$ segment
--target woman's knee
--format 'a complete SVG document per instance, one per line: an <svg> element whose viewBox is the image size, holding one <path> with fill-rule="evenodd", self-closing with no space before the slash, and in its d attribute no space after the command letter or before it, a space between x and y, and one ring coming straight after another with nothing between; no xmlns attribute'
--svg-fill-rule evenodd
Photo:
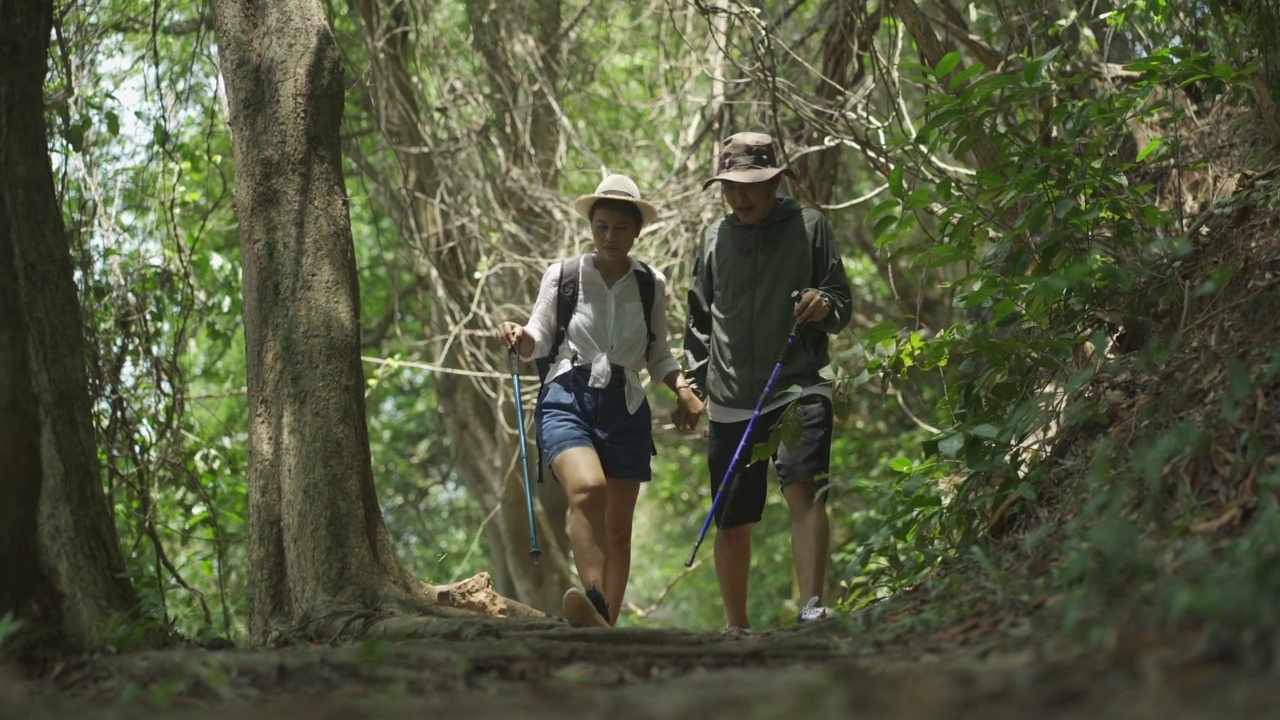
<svg viewBox="0 0 1280 720"><path fill-rule="evenodd" d="M630 522L622 523L616 521L606 526L607 540L611 549L615 551L629 551L631 547L633 527Z"/></svg>
<svg viewBox="0 0 1280 720"><path fill-rule="evenodd" d="M552 469L564 490L570 506L574 507L599 505L607 502L607 485L597 457L592 449L575 447L563 452L552 461Z"/></svg>
<svg viewBox="0 0 1280 720"><path fill-rule="evenodd" d="M607 502L607 489L603 477L596 478L585 476L564 483L569 504L572 507L579 508L584 507L603 508Z"/></svg>

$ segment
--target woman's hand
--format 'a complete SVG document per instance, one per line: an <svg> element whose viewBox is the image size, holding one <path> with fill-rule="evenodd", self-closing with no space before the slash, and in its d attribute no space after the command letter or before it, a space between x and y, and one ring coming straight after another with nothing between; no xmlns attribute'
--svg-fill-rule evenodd
<svg viewBox="0 0 1280 720"><path fill-rule="evenodd" d="M516 323L507 321L500 323L495 333L498 339L509 348L513 348L523 357L529 357L534 349L534 340L526 331L524 327Z"/></svg>
<svg viewBox="0 0 1280 720"><path fill-rule="evenodd" d="M677 406L672 415L672 421L678 431L687 432L695 429L704 410L704 404L688 385L679 385L676 390L677 396Z"/></svg>

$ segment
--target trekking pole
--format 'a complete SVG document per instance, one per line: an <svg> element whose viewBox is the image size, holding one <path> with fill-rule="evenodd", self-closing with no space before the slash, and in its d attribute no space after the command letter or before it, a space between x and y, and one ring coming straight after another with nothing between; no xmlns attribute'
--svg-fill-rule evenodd
<svg viewBox="0 0 1280 720"><path fill-rule="evenodd" d="M509 351L510 364L514 390L514 395L517 417L521 466L523 473L524 489L530 538L530 553L536 565L541 553L538 547L530 480L528 470L526 433L522 405L519 375L519 357L515 348L511 347Z"/></svg>
<svg viewBox="0 0 1280 720"><path fill-rule="evenodd" d="M687 568L692 566L699 548L705 538L716 510L727 488L733 483L744 448L749 444L753 426L761 414L763 405L768 397L788 355L795 343L801 323L797 321L793 326L776 363L738 444L725 475L713 499L711 507L701 528L699 535L685 564Z"/></svg>

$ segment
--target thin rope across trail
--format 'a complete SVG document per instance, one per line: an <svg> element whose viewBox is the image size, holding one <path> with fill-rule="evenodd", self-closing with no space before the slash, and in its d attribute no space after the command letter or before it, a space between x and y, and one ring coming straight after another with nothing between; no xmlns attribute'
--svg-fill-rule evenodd
<svg viewBox="0 0 1280 720"><path fill-rule="evenodd" d="M457 368L451 368L427 363L362 356L363 361L379 365L397 367L405 367L430 371L436 373L472 377L506 380L510 378L509 374L494 372L468 370Z"/></svg>

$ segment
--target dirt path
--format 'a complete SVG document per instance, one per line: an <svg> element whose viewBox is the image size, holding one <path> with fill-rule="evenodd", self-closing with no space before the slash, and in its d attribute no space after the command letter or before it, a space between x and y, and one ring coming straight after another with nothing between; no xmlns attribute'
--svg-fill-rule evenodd
<svg viewBox="0 0 1280 720"><path fill-rule="evenodd" d="M1280 716L1280 686L1273 672L1258 670L1229 653L1204 651L1183 642L1133 642L1096 656L1083 655L1066 644L1007 638L943 648L925 641L881 647L834 623L823 628L779 630L742 641L726 641L713 634L666 630L618 630L522 629L483 621L450 637L401 641L370 640L355 646L259 651L174 650L84 660L55 667L44 680L0 683L0 718L78 717L99 719L143 717L263 718L277 716L319 718L605 718L620 720L704 720L715 717L800 719L810 716L868 718L1124 718L1262 718Z"/></svg>

